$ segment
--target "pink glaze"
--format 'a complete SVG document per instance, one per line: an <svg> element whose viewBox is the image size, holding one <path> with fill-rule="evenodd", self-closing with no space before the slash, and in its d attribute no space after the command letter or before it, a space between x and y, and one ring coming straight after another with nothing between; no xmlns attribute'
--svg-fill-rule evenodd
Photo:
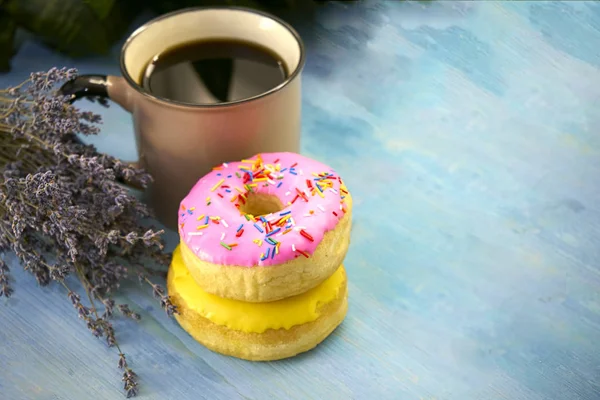
<svg viewBox="0 0 600 400"><path fill-rule="evenodd" d="M313 254L326 232L334 229L347 210L343 200L347 192L342 181L331 168L321 163L295 153L268 153L250 158L251 162L238 162L224 163L198 181L181 204L179 215L179 231L181 239L201 260L219 265L262 266L281 264L299 256L307 257ZM254 222L249 220L237 209L236 204L241 205L249 191L244 181L254 192L278 196L285 208L279 212L266 215ZM267 238L280 245L271 244Z"/></svg>

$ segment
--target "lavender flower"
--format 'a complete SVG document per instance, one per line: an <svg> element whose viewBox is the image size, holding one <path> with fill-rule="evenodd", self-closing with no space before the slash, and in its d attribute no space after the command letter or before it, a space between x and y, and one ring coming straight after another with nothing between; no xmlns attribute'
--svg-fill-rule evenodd
<svg viewBox="0 0 600 400"><path fill-rule="evenodd" d="M124 389L126 393L127 398L133 397L137 395L138 391L138 385L136 381L137 375L131 370L129 369L124 372L122 379L124 383Z"/></svg>
<svg viewBox="0 0 600 400"><path fill-rule="evenodd" d="M131 397L136 396L138 391L137 376L128 366L125 355L122 353L119 354L118 368L125 370L123 374L122 380L124 383L124 389L126 392L127 399Z"/></svg>
<svg viewBox="0 0 600 400"><path fill-rule="evenodd" d="M164 309L168 316L172 316L173 314L177 313L177 309L175 305L171 302L170 297L166 295L164 289L159 285L153 283L149 281L147 277L143 277L143 280L149 284L153 289L153 296L160 300L161 306Z"/></svg>
<svg viewBox="0 0 600 400"><path fill-rule="evenodd" d="M4 296L8 298L12 293L12 289L9 285L9 280L8 275L9 269L4 260L0 259L0 297Z"/></svg>
<svg viewBox="0 0 600 400"><path fill-rule="evenodd" d="M48 72L33 72L28 80L17 86L0 92L0 253L13 252L25 270L31 272L42 287L54 282L63 286L72 305L93 335L104 339L109 347L115 347L119 354L119 368L124 370L123 380L126 397L135 396L139 390L136 375L128 366L111 322L116 308L125 318L139 320L140 316L124 304L116 304L111 295L120 288L123 281L137 275L142 283L149 286L169 316L177 311L163 288L148 278L153 272L143 266L148 262L169 263L170 255L163 253L162 231L143 227L139 221L151 215L150 211L119 183L124 181L131 186L145 188L152 178L144 171L105 154L98 153L94 146L82 143L78 135L98 135L101 116L79 109L55 92L57 85L76 76L76 69L52 68ZM8 265L0 258L0 296L8 297L13 293ZM89 304L82 303L82 296L67 287L66 278L73 274L81 281ZM102 305L101 315L95 304Z"/></svg>
<svg viewBox="0 0 600 400"><path fill-rule="evenodd" d="M141 318L140 314L134 312L130 310L128 305L126 304L120 304L118 307L120 312L126 317L130 318L134 320L140 320Z"/></svg>
<svg viewBox="0 0 600 400"><path fill-rule="evenodd" d="M120 353L119 356L118 368L121 369L123 369L127 368L127 364L125 355L122 353Z"/></svg>

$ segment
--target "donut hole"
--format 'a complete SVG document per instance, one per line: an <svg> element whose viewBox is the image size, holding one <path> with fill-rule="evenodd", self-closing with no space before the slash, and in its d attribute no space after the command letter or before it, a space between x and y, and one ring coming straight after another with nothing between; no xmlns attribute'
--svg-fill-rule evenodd
<svg viewBox="0 0 600 400"><path fill-rule="evenodd" d="M258 217L278 212L284 209L284 206L278 197L274 195L258 193L249 193L245 203L240 206L240 211L246 214L249 214Z"/></svg>

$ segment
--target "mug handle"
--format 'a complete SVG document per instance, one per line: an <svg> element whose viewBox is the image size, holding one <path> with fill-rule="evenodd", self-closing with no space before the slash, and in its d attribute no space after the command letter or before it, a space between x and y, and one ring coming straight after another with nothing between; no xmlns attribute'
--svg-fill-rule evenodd
<svg viewBox="0 0 600 400"><path fill-rule="evenodd" d="M124 78L118 76L106 75L80 75L75 78L63 84L59 91L60 94L71 97L71 102L84 98L98 99L101 103L105 103L107 99L113 100L127 111L132 112L131 95L129 87Z"/></svg>
<svg viewBox="0 0 600 400"><path fill-rule="evenodd" d="M69 97L71 103L82 98L86 98L97 101L102 104L106 104L108 99L112 100L118 104L128 112L132 112L130 90L124 78L116 76L104 75L80 75L75 78L63 84L58 91L61 95ZM118 179L119 182L133 188L142 190L143 188L125 182L121 179ZM129 162L122 161L136 168L140 168L139 161Z"/></svg>

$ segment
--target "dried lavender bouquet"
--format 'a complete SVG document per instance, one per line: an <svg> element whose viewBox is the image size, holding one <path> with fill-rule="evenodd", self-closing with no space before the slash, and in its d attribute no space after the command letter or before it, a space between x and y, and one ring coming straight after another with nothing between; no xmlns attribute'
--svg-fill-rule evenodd
<svg viewBox="0 0 600 400"><path fill-rule="evenodd" d="M77 135L94 135L99 133L100 116L77 108L65 97L58 94L57 85L76 76L76 70L53 68L46 72L32 73L29 79L15 87L0 91L0 224L0 253L13 252L18 258L23 268L33 274L41 287L55 282L64 287L66 296L94 336L105 339L108 346L115 347L118 353L118 367L123 370L124 389L127 397L136 396L138 389L137 377L130 367L117 341L111 321L114 312L137 321L141 317L125 304L117 304L112 297L125 279L139 279L140 283L149 286L168 314L173 314L176 310L163 288L152 281L153 270L144 266L150 263L168 264L169 255L163 253L162 231L144 228L141 223L144 218L150 217L150 212L120 181L144 188L152 179L143 171L110 156L98 153L95 148L78 140ZM0 296L10 297L13 291L8 265L0 258ZM76 277L83 287L82 294L70 289L68 276Z"/></svg>

